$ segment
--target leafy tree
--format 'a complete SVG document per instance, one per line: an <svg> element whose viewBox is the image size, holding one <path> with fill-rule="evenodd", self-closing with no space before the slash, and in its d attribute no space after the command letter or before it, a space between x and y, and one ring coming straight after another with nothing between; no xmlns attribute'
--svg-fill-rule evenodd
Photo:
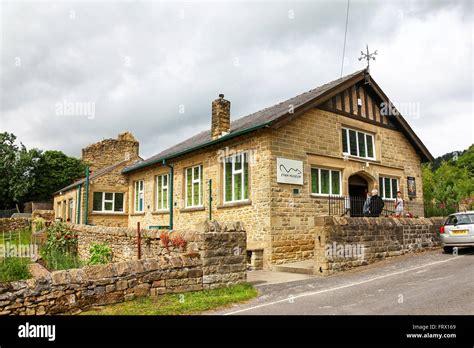
<svg viewBox="0 0 474 348"><path fill-rule="evenodd" d="M42 201L50 201L54 192L69 184L84 174L85 168L84 164L79 160L75 158L69 157L60 151L48 151L44 152L38 149L33 149L27 150L23 143L17 144L15 134L5 132L0 134L0 209L7 209L14 208L17 203L21 208L23 203L31 200Z"/></svg>

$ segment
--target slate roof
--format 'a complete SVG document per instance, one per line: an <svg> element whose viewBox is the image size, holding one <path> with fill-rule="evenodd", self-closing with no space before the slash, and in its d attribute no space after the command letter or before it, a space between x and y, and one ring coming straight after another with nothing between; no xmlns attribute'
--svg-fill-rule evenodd
<svg viewBox="0 0 474 348"><path fill-rule="evenodd" d="M364 69L338 79L320 86L301 94L280 103L235 120L231 122L229 134L218 139L222 141L242 132L263 126L288 114L290 104L295 109L319 96L346 81L365 71ZM208 144L212 142L211 135L211 129L199 133L186 140L171 147L143 161L137 163L124 169L122 173L127 173L153 164L161 162L165 159L171 158L183 152Z"/></svg>

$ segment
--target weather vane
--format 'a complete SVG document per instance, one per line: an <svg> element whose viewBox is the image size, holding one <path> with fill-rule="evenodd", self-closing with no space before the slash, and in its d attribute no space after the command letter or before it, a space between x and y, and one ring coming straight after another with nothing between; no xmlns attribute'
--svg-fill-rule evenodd
<svg viewBox="0 0 474 348"><path fill-rule="evenodd" d="M359 61L366 59L367 61L367 71L371 70L370 69L370 59L376 60L375 59L376 54L377 56L377 50L374 51L376 52L370 53L369 54L369 49L367 44L366 48L366 52L365 54L362 50L361 53L361 57L358 58Z"/></svg>

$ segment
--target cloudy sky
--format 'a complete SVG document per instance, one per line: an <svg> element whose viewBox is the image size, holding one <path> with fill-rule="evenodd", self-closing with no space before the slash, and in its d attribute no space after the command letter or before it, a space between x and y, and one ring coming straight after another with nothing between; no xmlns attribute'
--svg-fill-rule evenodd
<svg viewBox="0 0 474 348"><path fill-rule="evenodd" d="M211 101L222 92L232 103L231 116L235 119L279 102L334 79L340 77L347 1L284 2L266 1L226 2L197 1L193 2L123 1L1 2L0 132L13 132L28 148L57 149L78 157L81 147L127 130L132 132L140 142L142 156L146 158L210 126ZM350 1L344 75L365 67L357 58L365 45L378 52L376 61L371 63L371 74L393 102L400 103L402 113L434 156L466 148L474 142L473 89L473 9L471 1ZM84 109L67 110L66 103L76 103Z"/></svg>

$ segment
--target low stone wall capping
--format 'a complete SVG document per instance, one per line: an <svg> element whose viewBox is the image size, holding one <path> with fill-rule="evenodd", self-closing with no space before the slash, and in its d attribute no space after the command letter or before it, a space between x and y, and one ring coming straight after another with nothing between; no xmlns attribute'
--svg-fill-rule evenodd
<svg viewBox="0 0 474 348"><path fill-rule="evenodd" d="M336 217L326 216L316 218L315 263L315 274L328 275L342 271L350 268L369 264L388 257L401 255L405 253L427 250L439 247L439 229L446 219L442 217L424 218L402 218L386 217L382 218L352 217ZM363 255L341 255L344 247L349 251L354 250L362 250L358 246L363 248Z"/></svg>
<svg viewBox="0 0 474 348"><path fill-rule="evenodd" d="M189 249L180 253L168 254L163 253L152 258L129 260L104 265L88 266L83 268L51 272L36 279L6 283L0 283L0 315L44 314L77 313L92 306L122 302L138 296L155 296L167 293L177 293L225 287L241 283L246 281L246 234L241 224L223 225L207 222L196 226L196 232L187 234L192 240L196 249ZM131 230L115 227L115 231L109 230L118 239L127 237ZM102 233L106 231L101 227L87 226L83 228L74 226L77 230ZM85 236L79 233L79 240Z"/></svg>

